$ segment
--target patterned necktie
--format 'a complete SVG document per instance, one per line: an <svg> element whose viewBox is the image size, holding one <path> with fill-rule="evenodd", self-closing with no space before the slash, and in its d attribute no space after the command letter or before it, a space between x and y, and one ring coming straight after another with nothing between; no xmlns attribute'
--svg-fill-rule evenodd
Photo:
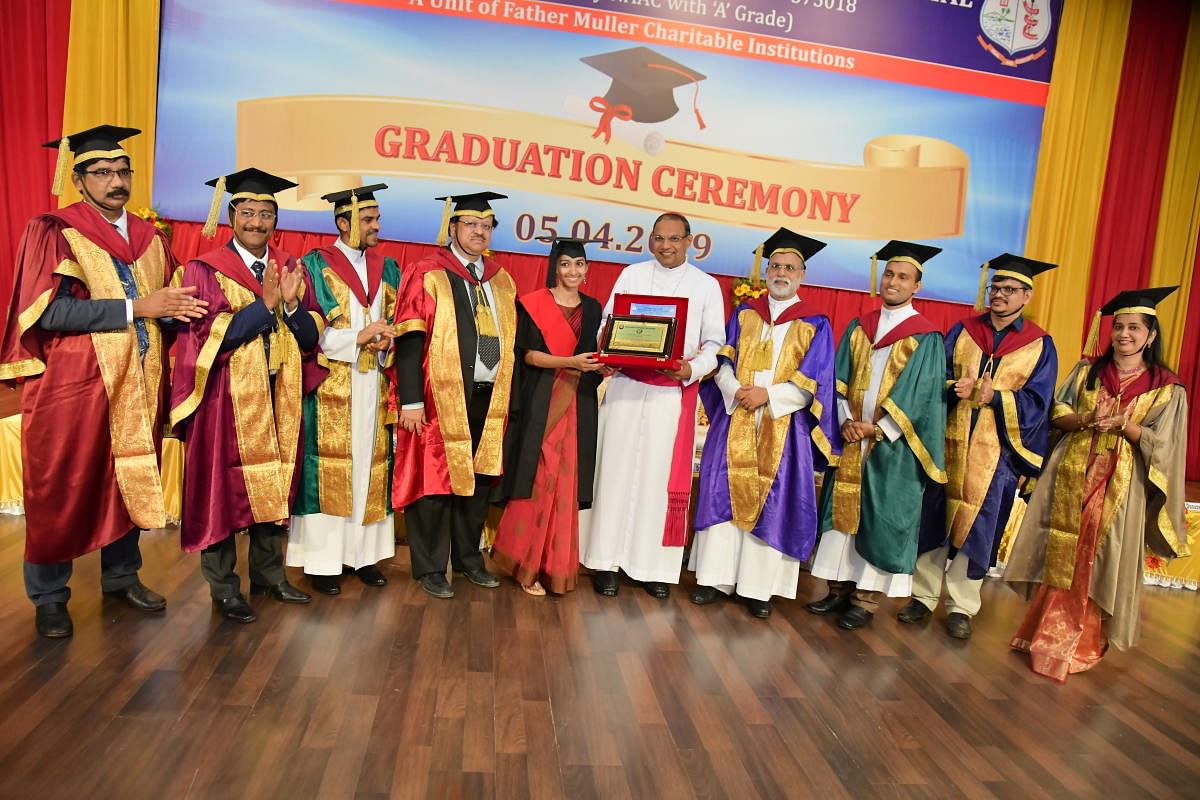
<svg viewBox="0 0 1200 800"><path fill-rule="evenodd" d="M255 260L251 265L251 269L256 279L261 285L264 278L266 265L260 260ZM269 332L263 332L262 338L268 365L270 362L270 339Z"/></svg>
<svg viewBox="0 0 1200 800"><path fill-rule="evenodd" d="M499 338L494 334L496 330L495 323L487 296L482 284L482 275L476 264L472 262L467 265L469 271L481 282L474 284L476 322L477 332L477 351L479 359L484 366L490 370L496 367L500 359L500 345Z"/></svg>
<svg viewBox="0 0 1200 800"><path fill-rule="evenodd" d="M127 299L134 300L139 297L139 293L136 280L130 265L112 256L112 260ZM145 318L135 318L134 323L140 358L144 356L149 346L149 338ZM110 223L115 230L120 234L119 226L114 223Z"/></svg>

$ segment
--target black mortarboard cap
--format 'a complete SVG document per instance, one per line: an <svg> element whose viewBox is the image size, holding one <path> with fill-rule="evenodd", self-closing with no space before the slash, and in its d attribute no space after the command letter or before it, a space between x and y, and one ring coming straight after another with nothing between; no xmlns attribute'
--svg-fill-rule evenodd
<svg viewBox="0 0 1200 800"><path fill-rule="evenodd" d="M701 129L705 127L696 104L700 81L707 77L643 45L632 48L581 58L582 62L611 77L611 86L602 98L609 108L606 112L611 116L611 109L621 106L629 108L633 122L654 123L664 121L674 116L679 110L674 97L674 88L691 83L696 86L692 104Z"/></svg>
<svg viewBox="0 0 1200 800"><path fill-rule="evenodd" d="M494 212L489 203L493 200L507 199L506 195L501 194L490 191L472 193L437 197L436 200L444 201L444 206L437 242L441 246L447 243L448 231L448 224L451 219L463 215L470 215L483 217L494 216Z"/></svg>
<svg viewBox="0 0 1200 800"><path fill-rule="evenodd" d="M547 287L553 287L557 281L557 261L560 256L565 254L573 258L588 258L584 245L600 241L566 237L537 237L539 241L551 243L548 259L548 271L546 283Z"/></svg>
<svg viewBox="0 0 1200 800"><path fill-rule="evenodd" d="M1100 308L1101 315L1113 315L1119 313L1141 313L1154 314L1157 304L1177 290L1180 286L1151 287L1124 291L1119 293Z"/></svg>
<svg viewBox="0 0 1200 800"><path fill-rule="evenodd" d="M203 235L209 238L215 237L218 215L224 194L229 191L232 195L229 201L231 205L240 200L254 200L277 202L274 195L278 192L299 186L294 182L252 167L206 181L205 185L215 187L209 213L202 231Z"/></svg>
<svg viewBox="0 0 1200 800"><path fill-rule="evenodd" d="M142 132L138 129L109 125L101 125L43 144L48 148L57 148L59 152L55 170L52 192L56 196L62 193L69 168L94 159L112 159L130 156L119 142ZM73 161L70 154L74 154Z"/></svg>
<svg viewBox="0 0 1200 800"><path fill-rule="evenodd" d="M979 287L975 308L981 311L985 306L985 294L988 281L988 269L995 270L991 278L1011 278L1024 283L1029 287L1033 288L1033 277L1041 273L1057 268L1057 265L1028 258L1008 253L1004 253L991 259L982 265Z"/></svg>
<svg viewBox="0 0 1200 800"><path fill-rule="evenodd" d="M794 232L784 227L781 227L754 251L757 258L768 257L778 250L793 251L800 255L805 262L826 246L826 243Z"/></svg>
<svg viewBox="0 0 1200 800"><path fill-rule="evenodd" d="M320 198L334 205L334 217L349 212L349 220L348 245L352 248L358 248L361 242L359 212L362 208L379 207L379 201L374 197L374 193L389 188L386 184L381 183L362 186L323 195Z"/></svg>
<svg viewBox="0 0 1200 800"><path fill-rule="evenodd" d="M942 252L942 248L916 243L897 240L891 240L874 254L874 258L885 262L895 259L901 259L908 260L915 264L918 268L923 270L925 262Z"/></svg>

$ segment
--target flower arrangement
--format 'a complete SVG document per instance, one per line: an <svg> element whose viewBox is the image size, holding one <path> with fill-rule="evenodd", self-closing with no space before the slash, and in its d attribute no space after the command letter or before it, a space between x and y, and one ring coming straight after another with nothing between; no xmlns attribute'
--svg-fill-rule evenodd
<svg viewBox="0 0 1200 800"><path fill-rule="evenodd" d="M732 300L735 307L742 302L749 299L759 297L766 293L767 288L764 282L751 278L737 278L734 283L732 293Z"/></svg>
<svg viewBox="0 0 1200 800"><path fill-rule="evenodd" d="M171 226L155 209L148 207L139 207L141 208L131 209L132 213L147 221L158 230L169 240L171 236Z"/></svg>

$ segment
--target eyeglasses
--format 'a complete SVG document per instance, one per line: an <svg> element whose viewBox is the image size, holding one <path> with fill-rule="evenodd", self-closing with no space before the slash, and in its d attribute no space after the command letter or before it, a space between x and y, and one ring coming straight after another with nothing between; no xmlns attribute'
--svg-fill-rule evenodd
<svg viewBox="0 0 1200 800"><path fill-rule="evenodd" d="M468 229L468 230L479 231L492 230L493 224L488 221L478 221L470 222L458 220L457 224Z"/></svg>
<svg viewBox="0 0 1200 800"><path fill-rule="evenodd" d="M1027 287L1015 286L1000 286L991 284L987 287L989 295L1000 295L1006 298L1011 297L1019 291L1025 291Z"/></svg>
<svg viewBox="0 0 1200 800"><path fill-rule="evenodd" d="M107 181L116 176L124 180L130 179L134 175L134 170L129 168L124 168L115 170L106 168L91 170L86 170L85 173L95 177L102 181Z"/></svg>
<svg viewBox="0 0 1200 800"><path fill-rule="evenodd" d="M676 245L691 237L688 235L672 235L668 237L665 237L661 235L652 235L649 240L655 244L661 244L665 242L668 242Z"/></svg>
<svg viewBox="0 0 1200 800"><path fill-rule="evenodd" d="M256 211L242 208L236 210L236 216L243 221L249 221L257 217L266 222L270 222L275 220L277 215L275 211L267 210Z"/></svg>
<svg viewBox="0 0 1200 800"><path fill-rule="evenodd" d="M768 272L774 271L783 272L789 275L804 271L804 267L787 264L778 263L776 264L768 264L767 269Z"/></svg>

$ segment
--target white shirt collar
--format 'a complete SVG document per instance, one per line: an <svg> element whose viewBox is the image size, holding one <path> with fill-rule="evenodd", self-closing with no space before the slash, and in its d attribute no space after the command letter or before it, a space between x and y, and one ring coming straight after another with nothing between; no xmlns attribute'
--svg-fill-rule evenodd
<svg viewBox="0 0 1200 800"><path fill-rule="evenodd" d="M794 294L791 298L784 300L778 300L767 294L769 312L773 321L778 318L784 310L793 305L800 302L800 298Z"/></svg>
<svg viewBox="0 0 1200 800"><path fill-rule="evenodd" d="M265 266L268 262L269 256L269 249L261 258L254 255L240 244L236 238L231 240L235 250L249 269L255 261L261 261Z"/></svg>
<svg viewBox="0 0 1200 800"><path fill-rule="evenodd" d="M900 321L917 313L910 300L907 304L898 308L890 308L885 305L880 307L881 319Z"/></svg>
<svg viewBox="0 0 1200 800"><path fill-rule="evenodd" d="M352 265L357 265L365 262L365 250L361 250L349 247L340 237L335 242L335 246L345 255Z"/></svg>
<svg viewBox="0 0 1200 800"><path fill-rule="evenodd" d="M127 241L129 241L128 220L128 213L126 209L122 208L120 217L115 221L109 223L115 226L121 236Z"/></svg>

